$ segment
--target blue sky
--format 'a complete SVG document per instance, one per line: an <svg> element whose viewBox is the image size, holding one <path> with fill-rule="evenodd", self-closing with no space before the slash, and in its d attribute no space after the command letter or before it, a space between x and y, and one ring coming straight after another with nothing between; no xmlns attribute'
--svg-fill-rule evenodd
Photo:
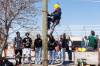
<svg viewBox="0 0 100 66"><path fill-rule="evenodd" d="M56 26L56 28L54 33L55 35L59 35L65 32L65 33L75 35L85 35L85 32L88 36L89 35L91 30L95 30L97 34L100 34L100 28L99 30L100 26L100 0L49 0L48 5L48 9L49 13L53 12L53 5L58 2L59 2L60 5L62 10L62 16L61 20L60 25ZM38 26L43 26L42 25L41 22L42 24L42 15L40 14L41 12L39 12L39 15L35 18L37 18ZM40 11L41 11L41 2L40 2L36 4L36 7L39 7ZM95 27L91 26L87 26L88 25L99 25L99 27L97 26L93 26ZM86 28L84 28L84 26L85 24L86 26ZM39 27L38 30L42 29Z"/></svg>
<svg viewBox="0 0 100 66"><path fill-rule="evenodd" d="M78 25L76 24L80 25L81 23L81 25L94 24L100 24L100 0L50 0L48 6L48 11L51 12L53 11L53 4L57 3L58 2L59 2L62 9L62 15L61 24L67 25L65 24L70 25Z"/></svg>
<svg viewBox="0 0 100 66"><path fill-rule="evenodd" d="M89 34L91 30L96 30L97 33L100 33L100 31L95 29L98 29L98 27L92 28L94 27L87 27L87 25L100 25L100 0L49 0L48 3L48 11L49 13L53 12L53 6L55 3L59 3L62 10L62 16L60 24L57 26L56 27L54 34L61 34L65 32L67 33L71 33L70 32L74 35L82 35L86 32L83 31L86 31L89 36ZM42 22L41 17L43 17L39 15L38 20L38 25L41 25ZM84 25L86 25L87 28L84 29ZM41 7L41 5L37 5L40 7ZM41 2L37 3L40 4L41 4ZM75 25L77 26L72 26Z"/></svg>

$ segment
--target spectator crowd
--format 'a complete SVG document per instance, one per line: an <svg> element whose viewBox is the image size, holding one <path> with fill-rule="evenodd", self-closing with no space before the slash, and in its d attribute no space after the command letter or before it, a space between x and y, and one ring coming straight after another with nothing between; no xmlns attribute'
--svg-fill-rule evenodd
<svg viewBox="0 0 100 66"><path fill-rule="evenodd" d="M74 51L73 49L73 45L74 45L72 40L71 40L70 36L67 36L66 33L64 33L61 35L60 36L59 40L56 40L52 34L48 35L47 34L48 40L48 64L54 64L59 63L63 64L65 60L65 52L69 53L68 54L68 58L69 60L67 61L72 61L72 52ZM27 59L31 62L31 56L30 56L31 54L31 50L35 51L35 59L34 63L37 64L42 64L42 39L40 34L37 34L35 39L33 42L31 37L30 39L30 34L28 33L29 32L25 33L25 37L22 39L21 35L20 37L20 32L16 32L16 37L14 39L14 43L15 53L16 57L18 55L20 55L18 59L20 60L15 62L18 62L15 64L21 64L22 62L21 60L24 55L25 57L25 54L29 54L30 57ZM99 39L97 34L96 36L94 31L91 31L91 34L89 36L85 36L83 37L81 42L79 46L77 47L82 48L84 48L88 51L92 51L97 50L98 41ZM34 47L32 47L32 43L34 42Z"/></svg>

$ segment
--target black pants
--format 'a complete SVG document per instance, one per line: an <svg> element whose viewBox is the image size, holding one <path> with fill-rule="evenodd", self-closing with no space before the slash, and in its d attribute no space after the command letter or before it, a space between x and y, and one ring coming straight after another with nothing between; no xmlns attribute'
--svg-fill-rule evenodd
<svg viewBox="0 0 100 66"><path fill-rule="evenodd" d="M48 17L48 19L47 28L50 29L50 25L52 20L52 18Z"/></svg>
<svg viewBox="0 0 100 66"><path fill-rule="evenodd" d="M22 54L22 49L17 49L16 48L15 53L17 56L18 52L21 57L19 57L19 63L17 60L17 63L21 64L21 60Z"/></svg>
<svg viewBox="0 0 100 66"><path fill-rule="evenodd" d="M48 19L47 28L50 29L50 25L52 21L53 25L51 27L52 29L56 27L55 26L59 24L60 18L61 17L54 17L52 18L48 17Z"/></svg>
<svg viewBox="0 0 100 66"><path fill-rule="evenodd" d="M71 50L67 50L68 54L69 61L70 60L72 60L72 51Z"/></svg>

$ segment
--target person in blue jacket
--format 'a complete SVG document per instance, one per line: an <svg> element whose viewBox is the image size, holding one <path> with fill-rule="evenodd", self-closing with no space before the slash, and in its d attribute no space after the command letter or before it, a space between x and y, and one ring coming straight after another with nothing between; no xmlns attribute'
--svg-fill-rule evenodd
<svg viewBox="0 0 100 66"><path fill-rule="evenodd" d="M61 18L61 14L62 14L61 9L59 4L54 4L54 11L51 14L48 14L48 25L47 26L48 26L48 29L51 29L52 31L51 31L51 35L53 32L56 25L58 25L60 21ZM51 25L52 22L52 25ZM50 17L50 16L52 16ZM51 18L52 17L52 18Z"/></svg>

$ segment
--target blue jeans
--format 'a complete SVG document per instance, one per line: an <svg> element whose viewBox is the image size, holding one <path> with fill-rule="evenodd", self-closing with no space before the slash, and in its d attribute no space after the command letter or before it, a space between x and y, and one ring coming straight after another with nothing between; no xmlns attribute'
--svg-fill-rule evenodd
<svg viewBox="0 0 100 66"><path fill-rule="evenodd" d="M61 62L62 64L65 60L65 48L62 48L61 51Z"/></svg>
<svg viewBox="0 0 100 66"><path fill-rule="evenodd" d="M55 52L55 60L58 59L62 58L61 57L61 52L59 51L60 52Z"/></svg>
<svg viewBox="0 0 100 66"><path fill-rule="evenodd" d="M35 48L35 64L41 64L42 51L42 48Z"/></svg>
<svg viewBox="0 0 100 66"><path fill-rule="evenodd" d="M49 50L48 53L50 55L49 64L54 64L55 58L55 50Z"/></svg>

